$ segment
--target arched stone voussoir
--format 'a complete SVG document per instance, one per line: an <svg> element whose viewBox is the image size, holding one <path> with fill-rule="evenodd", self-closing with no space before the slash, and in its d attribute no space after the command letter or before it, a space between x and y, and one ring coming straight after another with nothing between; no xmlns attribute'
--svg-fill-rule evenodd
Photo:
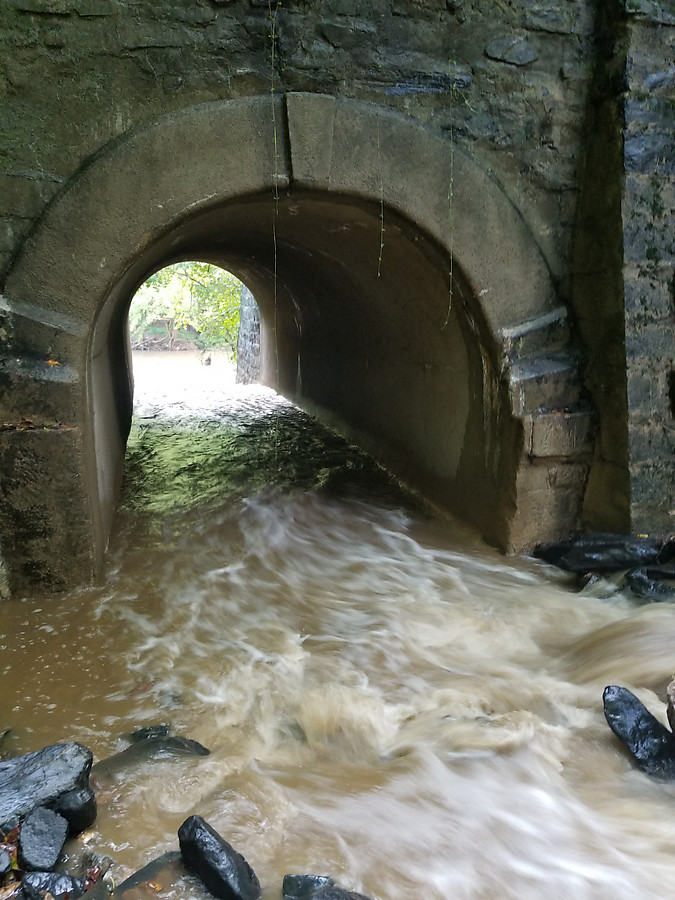
<svg viewBox="0 0 675 900"><path fill-rule="evenodd" d="M32 303L92 322L114 283L139 253L176 221L209 204L225 202L229 199L289 182L285 142L277 137L283 129L283 100L264 96L199 105L149 121L105 146L77 173L49 206L33 233L28 237L6 280L5 292L9 300Z"/></svg>
<svg viewBox="0 0 675 900"><path fill-rule="evenodd" d="M522 216L497 181L479 163L456 144L401 113L377 105L315 94L291 93L286 96L293 181L307 187L325 187L330 191L381 200L384 214L383 251L386 256L386 207L393 208L427 232L456 260L470 284L489 331L499 344L501 331L554 311L558 303L548 266Z"/></svg>

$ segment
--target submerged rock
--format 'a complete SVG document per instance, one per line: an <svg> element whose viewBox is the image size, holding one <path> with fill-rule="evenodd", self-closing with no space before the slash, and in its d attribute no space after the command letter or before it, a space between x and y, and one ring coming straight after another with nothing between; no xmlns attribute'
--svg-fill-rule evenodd
<svg viewBox="0 0 675 900"><path fill-rule="evenodd" d="M675 587L664 582L669 581L675 582L675 567L671 566L656 567L656 566L631 569L625 575L627 584L635 595L652 602L661 602L675 599Z"/></svg>
<svg viewBox="0 0 675 900"><path fill-rule="evenodd" d="M285 875L283 881L283 894L284 900L371 900L364 895L340 888L335 883L328 875Z"/></svg>
<svg viewBox="0 0 675 900"><path fill-rule="evenodd" d="M170 725L162 723L143 727L137 729L128 735L128 738L131 743L137 743L145 740L159 738L167 738L170 734Z"/></svg>
<svg viewBox="0 0 675 900"><path fill-rule="evenodd" d="M176 736L152 736L135 740L131 745L124 750L95 764L91 771L92 780L98 785L111 780L148 760L169 760L189 756L207 756L211 751L196 741L187 738Z"/></svg>
<svg viewBox="0 0 675 900"><path fill-rule="evenodd" d="M582 573L590 571L609 572L638 567L662 561L662 555L668 545L655 539L602 533L595 533L578 537L574 539L537 546L534 550L534 555L567 571Z"/></svg>
<svg viewBox="0 0 675 900"><path fill-rule="evenodd" d="M178 832L180 848L186 866L199 877L211 893L223 900L258 900L261 893L259 881L253 870L243 856L231 847L201 816L192 815L182 824Z"/></svg>
<svg viewBox="0 0 675 900"><path fill-rule="evenodd" d="M0 761L0 826L16 816L22 816L38 806L55 807L63 795L73 791L86 790L93 757L89 749L75 742L51 745L35 752L11 759Z"/></svg>
<svg viewBox="0 0 675 900"><path fill-rule="evenodd" d="M675 780L675 736L651 714L638 698L630 690L619 686L611 685L605 688L603 695L604 711L607 722L614 733L624 744L636 761L640 769L650 776L666 781Z"/></svg>
<svg viewBox="0 0 675 900"><path fill-rule="evenodd" d="M139 887L150 884L159 885L164 889L174 886L186 872L180 851L168 851L153 860L115 887L114 894L115 898L122 898L128 893L137 898ZM93 889L97 894L91 894L93 900L98 897L105 900L107 887L103 884L99 884Z"/></svg>
<svg viewBox="0 0 675 900"><path fill-rule="evenodd" d="M22 823L18 843L18 860L21 868L27 871L50 871L56 865L64 845L68 831L68 824L64 818L52 810L42 807L37 807L28 814Z"/></svg>
<svg viewBox="0 0 675 900"><path fill-rule="evenodd" d="M323 875L313 875L309 874L305 875L288 874L284 876L282 889L285 900L306 900L306 898L311 898L321 889L335 886L335 882L329 876Z"/></svg>

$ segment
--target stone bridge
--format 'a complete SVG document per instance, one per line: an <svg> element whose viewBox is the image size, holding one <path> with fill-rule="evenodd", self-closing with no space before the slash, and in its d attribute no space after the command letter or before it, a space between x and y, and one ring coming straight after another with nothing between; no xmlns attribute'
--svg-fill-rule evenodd
<svg viewBox="0 0 675 900"><path fill-rule="evenodd" d="M241 277L261 309L261 379L353 438L427 496L475 524L486 539L511 552L582 528L659 533L675 530L675 282L673 277L675 20L670 0L136 0L5 0L0 8L0 591L55 590L94 579L101 569L122 476L133 397L125 318L137 286L161 266L189 258L219 264Z"/></svg>

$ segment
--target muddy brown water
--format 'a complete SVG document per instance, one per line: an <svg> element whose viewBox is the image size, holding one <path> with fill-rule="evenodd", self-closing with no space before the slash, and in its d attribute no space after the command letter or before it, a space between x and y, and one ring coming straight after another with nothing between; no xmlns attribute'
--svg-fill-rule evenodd
<svg viewBox="0 0 675 900"><path fill-rule="evenodd" d="M675 892L675 786L653 782L636 770L603 721L601 694L606 683L628 685L665 723L665 686L675 670L675 610L667 605L640 606L609 582L577 595L566 576L533 560L501 557L459 524L430 512L367 459L264 388L235 386L225 363L200 366L198 358L175 355L137 362L137 417L129 444L126 486L103 585L52 598L16 600L2 604L0 726L12 729L2 749L19 754L59 740L80 740L101 760L126 746L120 736L144 724L163 723L211 748L211 756L145 763L101 789L98 821L79 841L113 856L118 881L164 850L177 848L176 831L188 814L200 813L245 855L261 880L265 900L278 897L285 872L321 872L378 900L469 898L667 898ZM159 886L159 896L185 896L191 889Z"/></svg>

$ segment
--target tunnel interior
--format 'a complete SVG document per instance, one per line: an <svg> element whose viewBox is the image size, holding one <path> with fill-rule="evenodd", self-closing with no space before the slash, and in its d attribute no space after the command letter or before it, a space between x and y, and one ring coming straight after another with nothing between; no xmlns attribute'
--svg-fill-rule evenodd
<svg viewBox="0 0 675 900"><path fill-rule="evenodd" d="M154 271L178 261L198 259L228 269L250 288L259 306L261 322L261 380L351 439L435 504L456 511L483 528L487 505L498 507L498 486L487 450L485 417L486 351L471 318L470 292L460 270L421 230L381 204L316 191L290 192L276 199L265 192L188 215L141 252L116 285L100 312L94 331L90 373L94 399L94 437L103 515L111 520L121 482L125 442L131 420L132 402L131 362L125 327L129 304L138 286Z"/></svg>

